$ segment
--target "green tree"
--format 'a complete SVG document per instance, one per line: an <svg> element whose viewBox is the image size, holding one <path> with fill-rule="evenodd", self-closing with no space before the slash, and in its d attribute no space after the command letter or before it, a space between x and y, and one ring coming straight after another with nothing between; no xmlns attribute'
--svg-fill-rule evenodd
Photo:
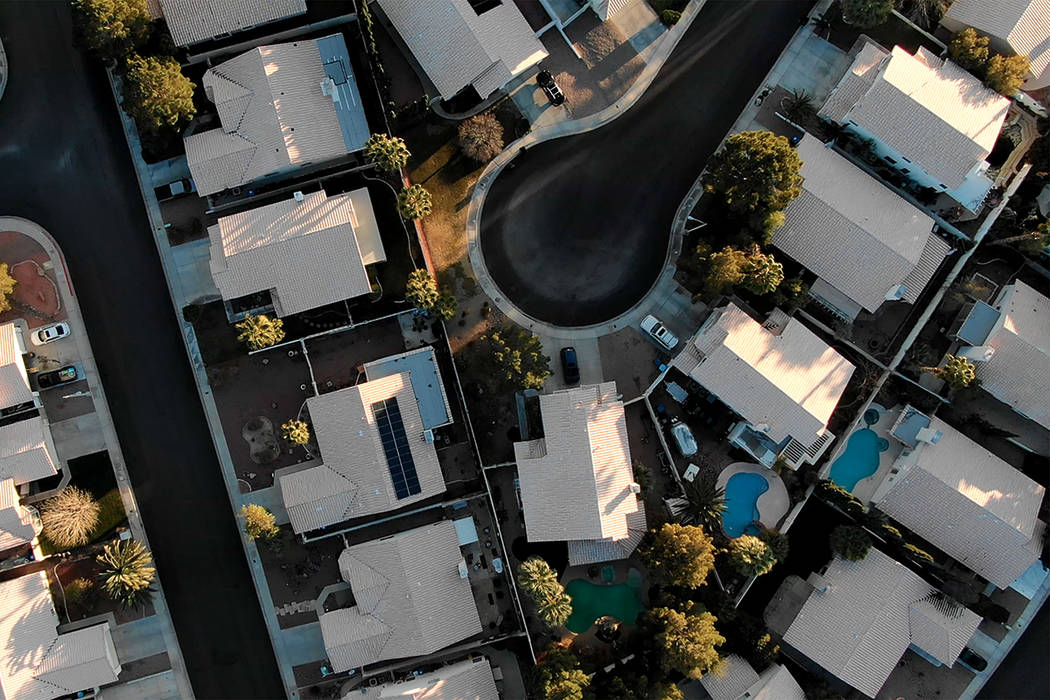
<svg viewBox="0 0 1050 700"><path fill-rule="evenodd" d="M251 503L242 505L240 516L243 521L244 533L252 540L270 540L280 534L280 529L276 524L274 515L266 508L258 504Z"/></svg>
<svg viewBox="0 0 1050 700"><path fill-rule="evenodd" d="M717 252L711 253L706 259L707 274L704 282L706 294L710 297L715 297L728 291L740 284L743 279L743 274L742 270L746 261L746 253L731 246L728 246Z"/></svg>
<svg viewBox="0 0 1050 700"><path fill-rule="evenodd" d="M484 356L484 361L491 365L494 375L506 385L515 389L542 389L545 381L550 374L550 358L543 354L543 349L538 337L516 326L506 326L481 337L479 347Z"/></svg>
<svg viewBox="0 0 1050 700"><path fill-rule="evenodd" d="M743 278L740 286L756 295L763 295L771 293L776 290L784 279L783 265L775 260L771 254L762 253L758 246L754 245L741 270Z"/></svg>
<svg viewBox="0 0 1050 700"><path fill-rule="evenodd" d="M803 90L794 90L781 100L781 107L784 111L784 115L794 122L799 123L811 117L816 115L816 108L811 94Z"/></svg>
<svg viewBox="0 0 1050 700"><path fill-rule="evenodd" d="M866 557L872 545L872 540L863 528L849 525L839 525L832 530L829 536L829 543L833 552L850 561L861 561Z"/></svg>
<svg viewBox="0 0 1050 700"><path fill-rule="evenodd" d="M555 595L564 591L555 572L545 560L539 557L531 557L522 563L519 570L518 584L524 592L534 599Z"/></svg>
<svg viewBox="0 0 1050 700"><path fill-rule="evenodd" d="M458 129L459 146L464 155L471 159L485 164L490 161L501 152L504 146L504 132L503 127L492 112L485 112L462 122Z"/></svg>
<svg viewBox="0 0 1050 700"><path fill-rule="evenodd" d="M665 671L676 671L690 678L698 679L716 667L721 660L717 648L726 641L716 628L717 617L708 612L682 612L668 607L657 607L645 614L643 626L647 632L652 632L652 639L660 656L661 664Z"/></svg>
<svg viewBox="0 0 1050 700"><path fill-rule="evenodd" d="M437 283L426 269L416 269L409 274L406 286L406 299L416 307L428 311L434 308L439 298Z"/></svg>
<svg viewBox="0 0 1050 700"><path fill-rule="evenodd" d="M84 609L89 609L94 604L97 591L95 584L89 580L81 577L73 580L63 586L65 600L68 605L74 605L79 606Z"/></svg>
<svg viewBox="0 0 1050 700"><path fill-rule="evenodd" d="M254 351L275 345L284 339L283 323L280 318L271 318L266 315L259 315L247 314L242 322L236 324L235 327L239 332L237 340L245 343L250 350Z"/></svg>
<svg viewBox="0 0 1050 700"><path fill-rule="evenodd" d="M783 280L774 292L773 301L776 306L786 310L801 308L807 303L809 287L800 277L787 278Z"/></svg>
<svg viewBox="0 0 1050 700"><path fill-rule="evenodd" d="M976 369L974 364L965 358L950 355L946 355L945 365L938 367L923 367L922 371L933 374L945 382L953 390L959 390L970 386L976 378Z"/></svg>
<svg viewBox="0 0 1050 700"><path fill-rule="evenodd" d="M989 59L986 68L984 81L986 86L1004 96L1011 97L1018 92L1026 80L1030 65L1029 58L1025 55L1016 55L1008 56L997 54Z"/></svg>
<svg viewBox="0 0 1050 700"><path fill-rule="evenodd" d="M904 0L900 9L912 22L923 28L928 30L936 27L950 4L950 0Z"/></svg>
<svg viewBox="0 0 1050 700"><path fill-rule="evenodd" d="M1010 245L1014 246L1025 255L1034 256L1041 254L1050 244L1050 219L1037 225L1035 229L1018 235L1003 238L992 241L990 245ZM0 263L0 278L2 278L3 265Z"/></svg>
<svg viewBox="0 0 1050 700"><path fill-rule="evenodd" d="M776 563L776 558L771 548L759 537L745 534L731 541L727 550L732 566L741 574L745 576L760 576L770 571Z"/></svg>
<svg viewBox="0 0 1050 700"><path fill-rule="evenodd" d="M54 496L43 503L40 515L44 535L59 549L68 549L86 544L90 541L91 536L99 521L100 506L89 493L74 486L67 486Z"/></svg>
<svg viewBox="0 0 1050 700"><path fill-rule="evenodd" d="M691 482L685 482L685 504L677 514L678 521L684 525L694 525L702 527L707 531L714 531L721 526L722 516L726 509L726 501L724 488L718 487L715 475L708 471L704 471Z"/></svg>
<svg viewBox="0 0 1050 700"><path fill-rule="evenodd" d="M572 598L565 592L557 595L546 597L536 601L538 614L548 626L553 627L564 625L572 614Z"/></svg>
<svg viewBox="0 0 1050 700"><path fill-rule="evenodd" d="M790 542L788 536L774 529L766 528L759 533L758 537L767 544L777 562L783 562L787 558L790 548Z"/></svg>
<svg viewBox="0 0 1050 700"><path fill-rule="evenodd" d="M741 250L728 246L707 257L707 276L705 280L705 291L710 296L716 296L738 286L756 295L762 295L774 292L783 280L783 266L771 255L763 253L757 243L747 250Z"/></svg>
<svg viewBox="0 0 1050 700"><path fill-rule="evenodd" d="M75 34L84 47L103 60L113 60L122 58L146 43L149 37L152 19L147 8L146 0L73 0L72 4Z"/></svg>
<svg viewBox="0 0 1050 700"><path fill-rule="evenodd" d="M880 25L887 21L891 15L894 8L893 0L841 0L842 17L846 23L863 29L870 28Z"/></svg>
<svg viewBox="0 0 1050 700"><path fill-rule="evenodd" d="M151 586L155 576L155 571L151 554L141 543L135 540L118 540L105 546L102 554L96 558L101 567L99 577L104 591L125 608L133 608L142 606L149 600L152 594Z"/></svg>
<svg viewBox="0 0 1050 700"><path fill-rule="evenodd" d="M364 154L367 161L376 165L378 169L388 172L397 172L406 166L410 157L410 153L403 139L385 134L372 134L365 143Z"/></svg>
<svg viewBox="0 0 1050 700"><path fill-rule="evenodd" d="M190 121L196 113L193 101L194 83L184 75L178 62L170 57L141 57L133 55L128 58L124 75L123 106L129 115L133 117L141 129L155 131L165 127L179 128Z"/></svg>
<svg viewBox="0 0 1050 700"><path fill-rule="evenodd" d="M949 44L948 49L950 58L961 67L979 77L984 78L986 67L990 57L989 38L978 34L973 28L967 28L955 35Z"/></svg>
<svg viewBox="0 0 1050 700"><path fill-rule="evenodd" d="M772 212L782 211L801 194L801 159L785 137L766 131L750 131L734 134L728 138L724 147L711 158L703 178L705 190L720 196L732 212L752 216L765 217Z"/></svg>
<svg viewBox="0 0 1050 700"><path fill-rule="evenodd" d="M307 445L312 437L308 426L306 422L298 419L292 419L287 421L281 426L283 437L294 445Z"/></svg>
<svg viewBox="0 0 1050 700"><path fill-rule="evenodd" d="M439 295L434 307L431 311L437 315L442 321L449 321L456 315L458 308L458 303L455 297L451 294L446 292Z"/></svg>
<svg viewBox="0 0 1050 700"><path fill-rule="evenodd" d="M0 262L0 313L10 310L12 308L11 297L17 284L17 280L9 274L9 268L7 262Z"/></svg>
<svg viewBox="0 0 1050 700"><path fill-rule="evenodd" d="M663 24L668 27L674 26L681 18L681 12L673 9L664 9L660 14L660 19Z"/></svg>
<svg viewBox="0 0 1050 700"><path fill-rule="evenodd" d="M704 584L714 564L715 547L711 538L702 527L675 523L665 523L662 528L653 532L651 540L641 552L643 560L655 579L662 584L690 588L695 588Z"/></svg>
<svg viewBox="0 0 1050 700"><path fill-rule="evenodd" d="M579 660L573 652L563 646L555 645L542 655L536 668L537 689L541 697L547 700L582 700L585 691L590 684L590 678L580 669Z"/></svg>
<svg viewBox="0 0 1050 700"><path fill-rule="evenodd" d="M410 220L422 219L429 215L432 209L432 198L429 192L419 184L415 184L403 189L397 196L398 210L404 219Z"/></svg>

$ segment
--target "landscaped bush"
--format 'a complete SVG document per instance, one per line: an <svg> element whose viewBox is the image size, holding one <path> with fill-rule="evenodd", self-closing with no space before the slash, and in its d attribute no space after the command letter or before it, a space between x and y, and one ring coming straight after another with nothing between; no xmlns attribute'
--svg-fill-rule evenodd
<svg viewBox="0 0 1050 700"><path fill-rule="evenodd" d="M92 498L90 493L73 486L68 486L53 497L44 502L40 515L43 527L43 534L58 548L64 550L87 544L92 533L99 523L99 504Z"/></svg>
<svg viewBox="0 0 1050 700"><path fill-rule="evenodd" d="M846 525L840 525L833 529L829 537L829 543L833 552L850 561L861 561L866 557L872 545L871 537L861 527Z"/></svg>
<svg viewBox="0 0 1050 700"><path fill-rule="evenodd" d="M681 18L682 13L675 10L668 9L660 12L660 21L666 26L670 27L675 25Z"/></svg>
<svg viewBox="0 0 1050 700"><path fill-rule="evenodd" d="M473 160L483 163L491 161L504 148L504 134L503 127L491 111L476 116L462 122L458 129L459 145L464 155Z"/></svg>
<svg viewBox="0 0 1050 700"><path fill-rule="evenodd" d="M18 282L9 273L8 263L4 262L0 264L0 313L10 310L12 307L10 298Z"/></svg>
<svg viewBox="0 0 1050 700"><path fill-rule="evenodd" d="M777 561L776 557L771 548L760 538L750 535L744 535L731 541L728 548L728 553L732 567L742 575L747 577L763 575L772 569Z"/></svg>

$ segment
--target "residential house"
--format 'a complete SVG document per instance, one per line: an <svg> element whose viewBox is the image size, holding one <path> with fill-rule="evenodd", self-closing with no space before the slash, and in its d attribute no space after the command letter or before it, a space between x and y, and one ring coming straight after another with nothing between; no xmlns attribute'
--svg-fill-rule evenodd
<svg viewBox="0 0 1050 700"><path fill-rule="evenodd" d="M41 531L42 527L36 512L32 507L21 505L13 478L0 478L0 553L32 542Z"/></svg>
<svg viewBox="0 0 1050 700"><path fill-rule="evenodd" d="M796 148L804 164L801 173L803 177L802 194L786 208L784 225L773 234L772 245L818 276L809 292L817 301L847 322L852 322L863 310L873 314L887 301L915 302L951 249L948 243L936 234L936 224L932 218L811 135L806 134Z"/></svg>
<svg viewBox="0 0 1050 700"><path fill-rule="evenodd" d="M986 159L994 147L1010 107L1010 100L985 87L980 80L947 59L940 58L921 46L914 55L897 46L890 53L869 42L864 46L820 110L820 116L838 124L861 139L870 141L876 155L918 186L945 193L970 213L978 212L993 184Z"/></svg>
<svg viewBox="0 0 1050 700"><path fill-rule="evenodd" d="M297 192L293 198L221 218L208 229L210 241L210 269L215 283L225 301L268 291L277 316L286 316L371 293L372 287L366 267L386 260L368 190L363 187L348 194L329 196L323 190L306 195Z"/></svg>
<svg viewBox="0 0 1050 700"><path fill-rule="evenodd" d="M835 558L822 574L811 574L808 580L811 591L782 638L786 643L838 678L869 697L874 699L907 650L911 649L933 664L952 666L982 621L980 617L939 592L908 568L873 547L862 561L856 562Z"/></svg>
<svg viewBox="0 0 1050 700"><path fill-rule="evenodd" d="M349 519L395 510L444 493L445 484L434 443L433 429L439 427L423 417L436 415L438 406L447 400L440 379L428 386L420 373L414 381L413 373L407 366L404 371L368 380L354 386L307 399L306 403L322 464L301 469L293 467L278 476L282 497L294 531L300 533L333 525Z"/></svg>
<svg viewBox="0 0 1050 700"><path fill-rule="evenodd" d="M514 444L527 538L531 542L568 541L569 564L576 565L628 558L638 545L646 529L645 511L633 473L623 404L613 381L557 391L539 397L544 437Z"/></svg>
<svg viewBox="0 0 1050 700"><path fill-rule="evenodd" d="M478 634L483 630L454 524L447 520L350 547L341 552L339 563L340 575L350 586L354 603L351 607L324 613L320 618L320 627L328 657L335 672L342 672L382 661L426 655Z"/></svg>
<svg viewBox="0 0 1050 700"><path fill-rule="evenodd" d="M718 672L705 674L699 681L711 700L805 700L805 695L795 679L786 668L778 664L772 664L760 675L745 659L735 654L730 654L724 659Z"/></svg>
<svg viewBox="0 0 1050 700"><path fill-rule="evenodd" d="M48 700L64 697L82 697L83 693L117 681L122 670L113 641L109 622L105 622L63 633L58 632L59 621L51 596L46 572L40 571L0 583L0 636L4 641L0 654L0 697L22 700Z"/></svg>
<svg viewBox="0 0 1050 700"><path fill-rule="evenodd" d="M307 166L332 160L362 149L370 133L343 36L336 34L318 39L305 39L281 44L261 46L206 70L202 81L207 98L215 104L221 127L189 134L183 139L189 168L200 195L208 195Z"/></svg>
<svg viewBox="0 0 1050 700"><path fill-rule="evenodd" d="M449 700L500 700L489 659L483 656L458 662L421 675L411 676L401 681L390 682L375 686L361 686L345 694L342 700Z"/></svg>
<svg viewBox="0 0 1050 700"><path fill-rule="evenodd" d="M974 28L977 32L990 38L990 49L1005 55L1027 55L1030 61L1028 77L1022 89L1032 91L1050 86L1050 0L997 0L993 3L986 0L954 0L940 23L951 32L956 33L968 27Z"/></svg>
<svg viewBox="0 0 1050 700"><path fill-rule="evenodd" d="M927 416L907 406L890 435L904 446L888 475L876 489L871 501L878 509L959 562L1000 588L1006 588L1039 559L1045 525L1037 516L1045 493L1044 488L939 418Z"/></svg>
<svg viewBox="0 0 1050 700"><path fill-rule="evenodd" d="M31 388L24 360L26 349L21 327L12 322L0 325L0 410L7 415L34 408L39 405L36 394Z"/></svg>
<svg viewBox="0 0 1050 700"><path fill-rule="evenodd" d="M147 6L154 20L164 19L176 46L191 45L249 29L261 25L306 13L306 0L147 0Z"/></svg>
<svg viewBox="0 0 1050 700"><path fill-rule="evenodd" d="M779 457L791 468L814 462L823 454L834 438L827 425L856 367L800 322L777 308L761 323L734 303L730 303L713 311L671 364L675 368L690 377L743 419L731 428L728 441L751 455L760 463L770 468Z"/></svg>
<svg viewBox="0 0 1050 700"><path fill-rule="evenodd" d="M949 335L962 344L957 354L975 362L980 388L1025 417L1050 430L1050 341L1050 298L1022 281L1003 287L992 306L979 300L965 307Z"/></svg>
<svg viewBox="0 0 1050 700"><path fill-rule="evenodd" d="M442 98L449 99L468 87L473 87L482 100L543 60L548 54L515 4L498 0L378 0L380 6Z"/></svg>

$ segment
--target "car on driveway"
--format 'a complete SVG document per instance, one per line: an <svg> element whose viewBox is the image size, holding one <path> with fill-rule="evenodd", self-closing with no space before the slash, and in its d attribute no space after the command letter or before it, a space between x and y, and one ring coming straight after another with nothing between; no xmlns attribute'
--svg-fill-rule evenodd
<svg viewBox="0 0 1050 700"><path fill-rule="evenodd" d="M689 426L681 422L676 417L671 424L671 433L679 452L685 457L689 457L697 453L698 446L694 436Z"/></svg>
<svg viewBox="0 0 1050 700"><path fill-rule="evenodd" d="M553 106L561 106L565 101L565 97L560 89L551 73L543 69L537 75L537 82Z"/></svg>
<svg viewBox="0 0 1050 700"><path fill-rule="evenodd" d="M37 374L37 384L40 389L46 389L51 388L76 381L78 378L78 373L75 366L66 366L59 369Z"/></svg>
<svg viewBox="0 0 1050 700"><path fill-rule="evenodd" d="M30 338L32 343L36 345L44 345L66 337L70 335L70 328L68 324L64 322L58 322L32 331Z"/></svg>
<svg viewBox="0 0 1050 700"><path fill-rule="evenodd" d="M987 661L982 657L968 647L964 647L963 651L959 655L958 659L963 665L977 673L984 671L987 666Z"/></svg>
<svg viewBox="0 0 1050 700"><path fill-rule="evenodd" d="M645 317L641 323L641 329L654 339L659 345L669 351L673 349L678 343L678 338L658 319L654 316L650 314Z"/></svg>
<svg viewBox="0 0 1050 700"><path fill-rule="evenodd" d="M577 384L580 380L580 375L577 354L574 348L570 346L561 349L560 353L564 380L566 384Z"/></svg>

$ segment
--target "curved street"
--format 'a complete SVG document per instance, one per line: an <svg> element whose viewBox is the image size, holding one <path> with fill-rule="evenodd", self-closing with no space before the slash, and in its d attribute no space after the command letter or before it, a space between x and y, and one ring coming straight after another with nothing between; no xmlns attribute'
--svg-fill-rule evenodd
<svg viewBox="0 0 1050 700"><path fill-rule="evenodd" d="M740 2L708 0L646 92L630 110L601 129L532 146L497 177L485 199L480 226L481 249L488 271L504 296L529 316L559 326L581 326L604 322L628 310L644 296L663 269L674 213L706 162L805 17L812 1Z"/></svg>
<svg viewBox="0 0 1050 700"><path fill-rule="evenodd" d="M49 230L64 250L79 300L194 690L198 698L267 698L284 696L274 657L173 310L104 71L72 48L69 2L0 2L0 28L12 72L0 106L0 213L29 218Z"/></svg>

